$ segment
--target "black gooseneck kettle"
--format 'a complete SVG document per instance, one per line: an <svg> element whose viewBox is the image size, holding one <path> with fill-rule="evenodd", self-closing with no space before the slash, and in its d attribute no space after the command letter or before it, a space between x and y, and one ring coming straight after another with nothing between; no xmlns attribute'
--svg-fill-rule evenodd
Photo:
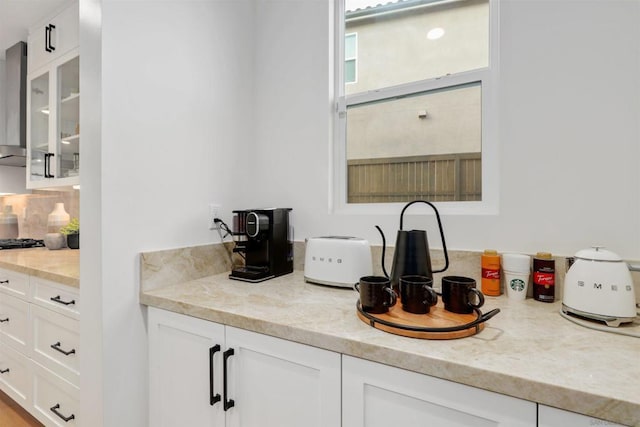
<svg viewBox="0 0 640 427"><path fill-rule="evenodd" d="M391 282L394 290L399 293L399 280L401 276L408 275L420 275L432 278L434 273L446 271L449 265L449 261L443 229L439 213L435 206L430 202L423 200L415 200L405 205L401 212L400 219L400 228L397 234L394 257L391 274ZM427 238L427 234L425 230L403 230L403 217L407 208L416 203L424 203L430 206L435 212L439 228L445 259L445 264L444 268L437 270L432 270L429 248ZM380 232L383 241L382 262L382 266L385 276L389 277L384 262L386 247L386 239L380 227L376 225L377 230Z"/></svg>

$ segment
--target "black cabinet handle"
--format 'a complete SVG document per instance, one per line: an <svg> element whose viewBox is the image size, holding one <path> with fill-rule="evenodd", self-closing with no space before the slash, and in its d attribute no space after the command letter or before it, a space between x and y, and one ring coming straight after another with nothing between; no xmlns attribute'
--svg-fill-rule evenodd
<svg viewBox="0 0 640 427"><path fill-rule="evenodd" d="M48 52L52 52L55 50L55 46L52 45L51 40L52 33L55 28L56 28L54 24L49 24L49 25L45 27L45 50Z"/></svg>
<svg viewBox="0 0 640 427"><path fill-rule="evenodd" d="M75 304L75 300L67 301L62 300L60 295L59 295L55 297L51 297L50 300L64 305L68 305Z"/></svg>
<svg viewBox="0 0 640 427"><path fill-rule="evenodd" d="M50 166L49 161L49 153L45 153L44 156L44 176L45 178L49 178L50 177L49 170Z"/></svg>
<svg viewBox="0 0 640 427"><path fill-rule="evenodd" d="M0 323L8 322L10 319L8 318L4 318L6 319L0 319Z"/></svg>
<svg viewBox="0 0 640 427"><path fill-rule="evenodd" d="M221 349L220 345L217 344L209 349L209 382L210 404L211 406L220 401L221 397L219 393L215 394L214 391L214 354L220 351Z"/></svg>
<svg viewBox="0 0 640 427"><path fill-rule="evenodd" d="M49 26L46 26L45 29L45 49L47 52L51 52L50 48L49 47L50 34L51 30Z"/></svg>
<svg viewBox="0 0 640 427"><path fill-rule="evenodd" d="M51 348L63 354L68 356L69 355L74 354L76 353L75 349L72 349L68 351L66 351L60 348L62 343L58 342L52 345L51 344Z"/></svg>
<svg viewBox="0 0 640 427"><path fill-rule="evenodd" d="M228 365L227 361L230 356L234 355L234 350L235 349L231 348L223 352L223 383L224 405L224 411L226 411L235 405L234 399L227 399L227 381L228 377L227 366Z"/></svg>
<svg viewBox="0 0 640 427"><path fill-rule="evenodd" d="M56 405L50 408L51 411L64 421L67 422L76 418L74 414L69 415L71 416L66 417L57 410L60 408L60 404L56 404Z"/></svg>
<svg viewBox="0 0 640 427"><path fill-rule="evenodd" d="M0 281L0 284L9 284L9 280L7 279L8 280L4 280Z"/></svg>
<svg viewBox="0 0 640 427"><path fill-rule="evenodd" d="M7 368L3 370L0 370L0 374L3 374L9 372L10 370L11 369Z"/></svg>
<svg viewBox="0 0 640 427"><path fill-rule="evenodd" d="M45 171L44 174L45 178L52 178L56 177L54 175L50 173L51 169L51 164L50 166L51 158L55 156L55 154L53 153L47 153L43 156L45 156L45 163L44 167Z"/></svg>

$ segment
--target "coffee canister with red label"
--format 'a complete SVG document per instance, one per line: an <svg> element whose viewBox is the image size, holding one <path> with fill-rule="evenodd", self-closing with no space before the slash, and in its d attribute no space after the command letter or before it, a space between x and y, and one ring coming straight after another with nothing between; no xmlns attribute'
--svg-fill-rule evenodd
<svg viewBox="0 0 640 427"><path fill-rule="evenodd" d="M533 259L533 275L532 279L533 289L533 296L535 300L545 302L555 302L555 262L550 253L542 252L538 252Z"/></svg>

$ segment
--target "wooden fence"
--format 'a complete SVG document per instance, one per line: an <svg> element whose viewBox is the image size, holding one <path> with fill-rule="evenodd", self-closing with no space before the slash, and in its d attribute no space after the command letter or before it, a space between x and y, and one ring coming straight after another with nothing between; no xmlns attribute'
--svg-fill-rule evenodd
<svg viewBox="0 0 640 427"><path fill-rule="evenodd" d="M447 155L437 155L372 159L347 160L348 184L348 203L365 203L406 202L417 199L426 199L430 201L481 201L481 153L458 153Z"/></svg>

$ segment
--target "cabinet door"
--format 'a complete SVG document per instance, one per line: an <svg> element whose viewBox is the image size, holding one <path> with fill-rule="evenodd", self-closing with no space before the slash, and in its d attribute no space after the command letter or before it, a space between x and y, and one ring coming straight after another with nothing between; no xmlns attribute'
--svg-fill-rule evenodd
<svg viewBox="0 0 640 427"><path fill-rule="evenodd" d="M340 426L340 354L231 327L226 327L227 351L233 350L233 355L229 357L227 362L228 388L226 398L234 401L234 406L227 411L227 427L257 427L270 426L287 427Z"/></svg>
<svg viewBox="0 0 640 427"><path fill-rule="evenodd" d="M156 427L177 427L190 426L207 427L224 425L224 413L221 402L211 398L222 393L222 351L224 347L224 326L215 323L149 307L148 312L150 400L149 425Z"/></svg>
<svg viewBox="0 0 640 427"><path fill-rule="evenodd" d="M619 427L623 427L622 425L607 421L601 420L583 415L543 405L538 405L538 427L565 427L569 426L574 427L589 427L596 426Z"/></svg>
<svg viewBox="0 0 640 427"><path fill-rule="evenodd" d="M387 427L391 425L410 427L435 426L442 427L487 426L522 427L536 427L536 403L526 401L432 377L348 356L343 356L342 389L343 414L342 425L353 427Z"/></svg>
<svg viewBox="0 0 640 427"><path fill-rule="evenodd" d="M49 19L37 27L31 30L28 39L28 49L29 53L28 62L28 72L30 73L41 68L65 53L79 45L79 7L77 2L57 15Z"/></svg>
<svg viewBox="0 0 640 427"><path fill-rule="evenodd" d="M74 49L52 62L44 69L28 76L28 94L27 140L28 152L27 173L28 179L27 188L39 188L69 186L79 184L79 155L80 145L79 122L79 62L78 49Z"/></svg>
<svg viewBox="0 0 640 427"><path fill-rule="evenodd" d="M45 156L49 151L49 141L50 119L51 110L50 106L51 100L50 75L49 70L35 76L30 76L28 82L28 117L27 136L29 151L29 161L27 165L27 174L30 182L37 182L45 179L45 170L46 160Z"/></svg>
<svg viewBox="0 0 640 427"><path fill-rule="evenodd" d="M59 179L79 176L79 155L80 145L79 122L79 102L80 98L79 87L79 57L74 52L68 57L59 62L56 67L57 88L56 95L56 133L54 141L54 146L51 150L54 155L51 162L53 175Z"/></svg>

